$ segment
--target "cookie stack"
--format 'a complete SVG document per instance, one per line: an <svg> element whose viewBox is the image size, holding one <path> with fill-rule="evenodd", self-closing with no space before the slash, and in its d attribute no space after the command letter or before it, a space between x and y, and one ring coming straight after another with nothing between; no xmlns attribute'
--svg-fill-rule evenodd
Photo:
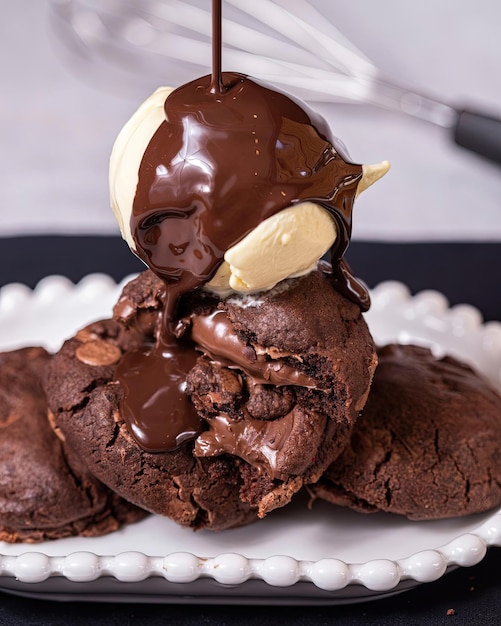
<svg viewBox="0 0 501 626"><path fill-rule="evenodd" d="M222 301L202 293L184 304L183 321L199 355L187 378L187 392L204 425L201 434L170 451L150 452L142 449L125 422L122 411L123 387L116 381L115 368L126 352L154 344L154 331L161 319L166 287L149 270L125 287L112 319L90 325L65 344L47 367L46 388L53 420L75 454L84 459L91 473L121 496L140 507L171 518L186 526L219 530L248 523L289 502L302 486L316 481L347 444L353 427L367 397L376 361L374 343L358 306L337 294L321 271L290 281L254 300L234 297ZM217 320L218 332L201 332ZM313 304L317 315L310 315Z"/></svg>
<svg viewBox="0 0 501 626"><path fill-rule="evenodd" d="M424 519L473 513L501 503L501 398L471 371L451 359L439 362L417 348L392 347L380 351L380 366L374 342L363 315L371 304L367 287L352 272L344 257L351 237L353 207L356 197L389 169L387 161L373 167L354 163L323 118L295 98L237 72L219 72L204 76L176 89L160 88L138 109L117 137L110 160L110 198L124 239L149 268L125 287L111 317L82 328L51 357L37 349L5 355L0 363L2 454L0 461L0 539L32 541L74 534L99 534L151 512L193 529L223 530L254 522L289 503L300 490L363 511L381 510Z"/></svg>
<svg viewBox="0 0 501 626"><path fill-rule="evenodd" d="M377 350L359 308L336 292L321 271L295 279L257 297L231 297L223 301L203 292L183 303L183 323L200 353L187 379L186 390L205 427L198 436L170 451L152 452L142 449L122 416L122 389L114 373L124 354L152 344L162 313L166 287L148 270L125 286L112 317L82 328L53 355L38 347L0 354L0 540L31 542L74 536L98 536L154 513L193 529L221 530L255 522L279 507L287 506L296 492L306 489L315 497L365 513L381 511L419 520L446 518L485 511L501 503L501 396L468 366L450 357L436 359L427 348L392 344ZM226 354L201 331L217 321Z"/></svg>

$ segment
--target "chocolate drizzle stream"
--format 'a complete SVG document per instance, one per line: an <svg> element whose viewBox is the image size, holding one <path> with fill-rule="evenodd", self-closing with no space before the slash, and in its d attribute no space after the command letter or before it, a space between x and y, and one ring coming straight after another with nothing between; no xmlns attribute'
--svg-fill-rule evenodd
<svg viewBox="0 0 501 626"><path fill-rule="evenodd" d="M222 78L222 0L212 0L212 64L211 87L211 92L215 94L219 94L223 93L224 89Z"/></svg>
<svg viewBox="0 0 501 626"><path fill-rule="evenodd" d="M204 428L184 391L184 379L197 358L194 343L187 337L180 337L177 314L180 297L199 289L214 276L226 252L264 220L285 208L303 201L312 201L324 207L337 223L338 236L331 252L332 271L330 278L335 288L367 310L369 304L367 290L352 275L343 257L351 236L351 216L357 186L362 176L362 166L348 162L332 136L325 120L294 99L242 74L221 72L221 1L215 0L213 10L213 73L181 86L169 95L165 103L165 118L150 141L142 159L130 225L138 256L166 283L166 297L162 322L155 346L148 351L127 354L117 368L116 377L124 387L123 413L131 431L144 449L152 451L168 450L197 435Z"/></svg>

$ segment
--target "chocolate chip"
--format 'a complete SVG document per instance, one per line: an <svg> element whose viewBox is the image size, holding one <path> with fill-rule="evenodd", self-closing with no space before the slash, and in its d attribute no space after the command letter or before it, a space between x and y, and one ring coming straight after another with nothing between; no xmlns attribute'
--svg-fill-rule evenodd
<svg viewBox="0 0 501 626"><path fill-rule="evenodd" d="M94 366L107 366L112 365L118 362L121 356L121 352L119 348L104 341L100 340L95 340L80 345L76 351L76 356L79 361L87 365Z"/></svg>

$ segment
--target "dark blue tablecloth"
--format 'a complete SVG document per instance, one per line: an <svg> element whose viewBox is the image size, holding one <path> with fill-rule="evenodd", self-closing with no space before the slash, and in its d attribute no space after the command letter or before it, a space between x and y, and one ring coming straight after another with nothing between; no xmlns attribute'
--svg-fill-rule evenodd
<svg viewBox="0 0 501 626"><path fill-rule="evenodd" d="M324 607L295 607L168 605L73 603L69 604L23 598L0 593L0 625L72 625L95 624L99 626L129 626L167 624L217 626L236 624L244 626L262 626L280 623L296 626L316 626L334 624L350 626L477 625L501 624L501 548L491 548L483 562L471 568L462 568L448 574L435 583L425 584L396 596L355 605ZM501 267L501 244L437 243L389 244L353 242L348 253L353 270L372 287L384 280L399 280L407 284L412 293L425 289L437 289L446 295L451 304L468 303L476 306L487 320L501 320L501 292L499 288L499 271ZM76 281L91 272L104 272L118 280L143 267L118 237L28 237L0 239L0 285L17 281L33 286L47 274L63 274Z"/></svg>
<svg viewBox="0 0 501 626"><path fill-rule="evenodd" d="M425 289L437 289L447 296L451 304L468 303L480 309L486 319L501 319L501 292L500 288L501 258L501 243L403 243L351 242L347 257L356 275L362 278L371 288L383 280L398 280L404 282L413 293ZM33 287L44 276L52 274L64 274L76 282L89 272L104 272L119 280L130 273L144 269L144 265L130 252L126 244L118 237L16 237L0 239L0 285L17 280Z"/></svg>

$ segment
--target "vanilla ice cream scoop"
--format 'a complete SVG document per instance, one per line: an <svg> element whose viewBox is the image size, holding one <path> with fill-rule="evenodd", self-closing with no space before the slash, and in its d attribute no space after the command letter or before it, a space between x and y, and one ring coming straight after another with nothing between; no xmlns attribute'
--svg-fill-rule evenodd
<svg viewBox="0 0 501 626"><path fill-rule="evenodd" d="M336 225L329 213L319 205L309 202L305 202L287 208L265 220L238 243L227 251L224 256L224 262L213 279L204 287L221 295L225 295L232 292L247 292L270 289L286 278L300 276L316 268L318 261L334 243L337 235Z"/></svg>
<svg viewBox="0 0 501 626"><path fill-rule="evenodd" d="M178 280L177 276L195 272L204 287L224 297L233 292L249 292L270 289L284 279L305 274L315 268L320 258L339 241L340 250L344 251L346 233L340 234L332 210L337 198L347 184L354 198L386 173L390 163L357 166L345 161L343 149L336 155L325 136L323 122L318 120L322 129L319 134L310 126L311 112L299 109L298 104L279 94L267 100L270 91L237 74L235 87L229 87L223 104L214 103L202 113L195 105L184 106L176 89L176 105L171 104L171 118L167 104L174 89L160 87L140 106L118 135L111 154L109 176L111 204L122 234L132 250L161 273ZM238 215L244 220L255 211L258 216L271 196L275 204L283 196L283 207L250 228L240 225ZM232 92L238 95L249 114L245 122L233 125ZM245 233L240 239L236 236L224 248L213 237L224 239L219 233L235 227ZM333 172L332 184L340 187L325 196L325 201L316 202L328 189L321 180L326 171ZM140 182L140 169L149 176L150 189L145 196ZM225 178L219 177L214 187L221 157L226 160ZM183 144L179 148L172 138L182 127ZM232 150L229 158L215 141L216 137ZM295 198L293 190L302 187L306 191L311 185L313 201L304 190ZM227 187L237 192L231 201L225 197ZM339 167L347 169L343 179L335 179ZM208 214L206 200L212 203L210 223L204 216ZM276 178L270 185L266 175L274 170ZM227 108L223 119L218 111L223 105ZM135 205L141 187L141 208ZM312 190L317 180L321 193ZM304 145L299 137L306 132ZM248 91L240 93L240 84ZM325 174L328 186L331 174ZM351 211L351 205L341 210ZM215 116L210 122L206 115ZM278 114L271 108L278 106ZM208 104L202 98L201 106Z"/></svg>
<svg viewBox="0 0 501 626"><path fill-rule="evenodd" d="M164 105L166 98L173 89L169 87L160 87L148 98L140 106L121 130L115 141L110 158L109 171L109 186L111 206L123 237L134 252L136 248L131 231L130 222L134 198L139 180L139 167L145 151L154 134L165 118Z"/></svg>
<svg viewBox="0 0 501 626"><path fill-rule="evenodd" d="M225 253L223 263L212 280L205 285L206 289L225 297L233 292L250 292L270 289L283 279L301 276L315 269L319 261L335 242L337 235L336 225L329 212L319 205L311 202L304 202L287 208L265 220L243 239ZM362 166L364 174L357 188L357 196L384 175L390 167L388 160L376 165Z"/></svg>

